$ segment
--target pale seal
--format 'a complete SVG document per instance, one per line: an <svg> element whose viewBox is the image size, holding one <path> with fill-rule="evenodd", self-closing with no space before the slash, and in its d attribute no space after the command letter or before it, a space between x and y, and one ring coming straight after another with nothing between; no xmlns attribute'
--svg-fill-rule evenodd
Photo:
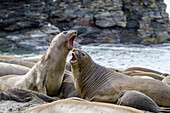
<svg viewBox="0 0 170 113"><path fill-rule="evenodd" d="M102 66L94 62L88 54L82 50L74 49L72 52L72 60L71 58L70 63L72 66L72 71L74 80L74 84L77 91L80 97L84 99L95 101L109 102L116 103L118 99L118 95L121 91L126 90L136 90L141 92L152 98L152 100L159 105L164 106L170 106L170 87L161 81L149 79L143 79L131 77L118 72L113 71Z"/></svg>
<svg viewBox="0 0 170 113"><path fill-rule="evenodd" d="M50 103L41 105L30 108L23 112L24 113L145 113L141 111L136 109L124 106L122 106L111 104L106 103L92 102L85 101L81 99L80 100L76 99L62 99L64 100L60 100Z"/></svg>
<svg viewBox="0 0 170 113"><path fill-rule="evenodd" d="M13 64L15 64L23 66L30 68L32 68L34 66L35 62L27 61L25 61L21 59L4 59L0 58L0 62L8 63Z"/></svg>
<svg viewBox="0 0 170 113"><path fill-rule="evenodd" d="M71 31L64 31L56 36L52 41L48 49L38 62L34 65L28 73L23 76L13 75L11 75L0 77L0 90L3 91L11 88L28 89L41 92L41 93L51 95L56 95L61 86L64 74L65 67L66 61L67 56L70 50L72 49L74 40L77 35L77 31L73 30L69 30Z"/></svg>
<svg viewBox="0 0 170 113"><path fill-rule="evenodd" d="M160 110L159 106L150 98L144 94L140 92L132 90L132 91L125 90L121 92L120 92L118 96L118 100L117 104L120 105L128 106L131 107L136 108L142 110L148 111L156 113L158 113Z"/></svg>
<svg viewBox="0 0 170 113"><path fill-rule="evenodd" d="M3 63L0 62L0 76L9 75L15 74L16 75L22 75L27 73L30 69L30 68L18 65L15 64Z"/></svg>
<svg viewBox="0 0 170 113"><path fill-rule="evenodd" d="M170 87L170 76L165 77L162 81L163 82L169 85Z"/></svg>

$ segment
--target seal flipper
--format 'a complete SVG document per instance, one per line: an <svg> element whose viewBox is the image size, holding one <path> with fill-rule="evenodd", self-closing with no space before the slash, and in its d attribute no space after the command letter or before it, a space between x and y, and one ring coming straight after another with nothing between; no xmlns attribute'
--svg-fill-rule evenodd
<svg viewBox="0 0 170 113"><path fill-rule="evenodd" d="M149 111L156 113L159 113L160 109L159 107L151 98L144 94L138 91L133 90L131 91L125 90L127 91L124 91L120 92L118 98L119 96L117 104L120 105L128 106L131 107L142 110Z"/></svg>
<svg viewBox="0 0 170 113"><path fill-rule="evenodd" d="M38 92L33 91L29 90L25 90L19 89L13 88L15 89L10 89L6 91L0 92L0 100L12 100L18 102L27 102L33 100L34 98L38 98L43 101L46 102L52 102L60 99L57 97L50 97Z"/></svg>
<svg viewBox="0 0 170 113"><path fill-rule="evenodd" d="M31 98L29 97L22 99L18 97L18 96L13 94L7 91L6 92L2 92L1 90L0 95L0 100L8 100L20 102L27 102L31 100Z"/></svg>
<svg viewBox="0 0 170 113"><path fill-rule="evenodd" d="M160 108L159 112L166 113L170 113L170 107L160 107Z"/></svg>

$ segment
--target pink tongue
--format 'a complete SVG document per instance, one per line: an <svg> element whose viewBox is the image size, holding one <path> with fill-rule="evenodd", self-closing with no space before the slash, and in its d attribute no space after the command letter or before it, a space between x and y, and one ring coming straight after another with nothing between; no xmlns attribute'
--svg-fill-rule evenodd
<svg viewBox="0 0 170 113"><path fill-rule="evenodd" d="M72 48L72 39L70 39L70 45Z"/></svg>
<svg viewBox="0 0 170 113"><path fill-rule="evenodd" d="M76 59L75 55L72 60L73 61L77 60Z"/></svg>

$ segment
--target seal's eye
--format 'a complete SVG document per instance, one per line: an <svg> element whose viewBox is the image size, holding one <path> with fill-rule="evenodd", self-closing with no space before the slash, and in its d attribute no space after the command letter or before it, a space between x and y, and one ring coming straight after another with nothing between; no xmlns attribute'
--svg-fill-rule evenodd
<svg viewBox="0 0 170 113"><path fill-rule="evenodd" d="M63 34L67 34L66 30Z"/></svg>
<svg viewBox="0 0 170 113"><path fill-rule="evenodd" d="M85 56L85 53L82 53L82 56Z"/></svg>

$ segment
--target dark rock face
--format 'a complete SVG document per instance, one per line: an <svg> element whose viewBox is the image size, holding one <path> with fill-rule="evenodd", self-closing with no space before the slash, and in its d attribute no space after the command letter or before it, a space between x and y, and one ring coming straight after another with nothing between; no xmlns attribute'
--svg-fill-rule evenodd
<svg viewBox="0 0 170 113"><path fill-rule="evenodd" d="M0 0L0 51L7 51L14 50L19 48L29 50L34 49L47 49L43 46L47 46L55 35L61 31L66 30L74 29L78 30L79 34L78 37L80 38L77 40L80 44L97 43L127 43L152 44L163 43L170 39L169 35L170 31L169 26L170 26L169 21L168 14L165 12L166 6L163 0L142 0L138 1L134 0Z"/></svg>

